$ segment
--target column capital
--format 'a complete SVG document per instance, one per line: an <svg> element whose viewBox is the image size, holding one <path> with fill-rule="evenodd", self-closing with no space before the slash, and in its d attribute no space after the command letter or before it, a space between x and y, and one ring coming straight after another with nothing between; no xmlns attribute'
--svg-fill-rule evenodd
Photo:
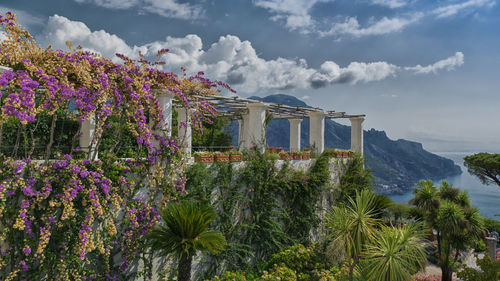
<svg viewBox="0 0 500 281"><path fill-rule="evenodd" d="M365 119L366 118L362 116L359 116L355 117L351 117L348 119L352 122L363 122Z"/></svg>
<svg viewBox="0 0 500 281"><path fill-rule="evenodd" d="M315 112L311 112L308 114L310 118L320 118L324 117L323 118L327 116L327 114L323 111L313 111Z"/></svg>
<svg viewBox="0 0 500 281"><path fill-rule="evenodd" d="M295 118L293 119L289 119L287 120L291 123L289 124L294 124L301 123L303 119L297 119L299 118L295 119Z"/></svg>
<svg viewBox="0 0 500 281"><path fill-rule="evenodd" d="M157 98L163 98L165 97L170 98L174 98L175 96L175 94L170 91L166 90L162 90L156 89L152 91L156 94Z"/></svg>
<svg viewBox="0 0 500 281"><path fill-rule="evenodd" d="M256 102L254 103L250 103L246 104L246 107L250 110L263 110L267 108L267 105L262 102Z"/></svg>

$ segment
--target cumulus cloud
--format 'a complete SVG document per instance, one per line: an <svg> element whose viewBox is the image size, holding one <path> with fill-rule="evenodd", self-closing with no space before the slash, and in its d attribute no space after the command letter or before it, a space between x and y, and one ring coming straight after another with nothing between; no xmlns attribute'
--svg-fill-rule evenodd
<svg viewBox="0 0 500 281"><path fill-rule="evenodd" d="M464 54L461 52L456 52L455 55L446 59L441 60L433 64L425 66L418 65L413 67L407 67L404 69L411 71L412 71L417 74L437 73L440 70L444 70L451 71L464 64Z"/></svg>
<svg viewBox="0 0 500 281"><path fill-rule="evenodd" d="M285 22L285 26L290 30L297 30L303 33L308 33L314 29L315 23L310 14L311 8L318 3L332 1L330 0L257 0L253 2L256 6L265 8L275 15L271 19L275 21L282 20Z"/></svg>
<svg viewBox="0 0 500 281"><path fill-rule="evenodd" d="M77 21L72 21L62 16L56 15L50 16L42 36L42 42L46 44L51 44L54 48L65 49L65 41L70 41L75 45L80 45L91 51L100 53L105 56L111 58L115 57L115 53L123 53L128 54L132 53L132 49L128 46L124 40L115 35L110 34L103 30L92 31L87 27L85 23Z"/></svg>
<svg viewBox="0 0 500 281"><path fill-rule="evenodd" d="M348 83L355 84L359 82L366 82L379 81L391 76L395 76L397 71L399 70L399 67L386 62L374 62L370 63L358 62L351 62L348 66L343 68L334 62L330 61L326 61L321 65L320 69L311 76L310 80L312 88L318 88L326 86L330 84L339 83Z"/></svg>
<svg viewBox="0 0 500 281"><path fill-rule="evenodd" d="M375 4L389 7L390 8L399 8L404 6L408 4L409 1L407 0L372 0L372 3Z"/></svg>
<svg viewBox="0 0 500 281"><path fill-rule="evenodd" d="M339 35L351 35L357 37L372 35L379 35L391 33L401 31L407 26L418 21L423 17L423 13L416 13L407 17L401 17L389 18L385 17L375 22L370 23L367 27L361 27L358 21L355 17L350 17L346 18L345 22L339 23L334 24L331 29L327 31L319 32L320 36Z"/></svg>
<svg viewBox="0 0 500 281"><path fill-rule="evenodd" d="M128 9L135 8L141 11L159 15L167 18L190 19L197 19L201 17L203 13L203 9L197 5L192 5L188 3L180 3L175 0L73 0L78 3L85 4L92 4L106 8L113 9Z"/></svg>
<svg viewBox="0 0 500 281"><path fill-rule="evenodd" d="M431 13L436 14L438 18L443 18L453 16L459 13L460 12L470 8L489 7L490 7L494 6L496 2L493 0L469 0L461 3L453 4L448 5L437 8Z"/></svg>
<svg viewBox="0 0 500 281"><path fill-rule="evenodd" d="M435 72L441 69L450 70L463 64L463 53L457 52L455 59L449 58L425 67L419 66L403 68L383 61L375 62L353 62L343 67L332 61L325 61L318 69L309 67L305 59L298 59L278 58L270 60L266 60L260 57L249 41L242 41L237 36L231 35L221 36L218 41L208 46L204 46L200 37L193 34L182 37L167 37L163 40L153 42L139 46L130 46L120 38L103 30L91 31L84 23L70 20L62 16L55 15L50 17L43 34L45 43L49 42L56 48L65 48L65 41L71 41L76 45L80 45L89 50L97 52L116 61L115 53L122 53L132 58L137 58L140 51L147 59L154 60L157 52L167 47L170 51L160 58L167 63L161 66L163 70L176 72L184 65L191 74L203 70L209 77L227 82L239 91L250 93L261 91L294 89L295 88L319 88L340 83L348 83L353 84L377 81L396 76L398 72L406 70L417 73L424 73Z"/></svg>

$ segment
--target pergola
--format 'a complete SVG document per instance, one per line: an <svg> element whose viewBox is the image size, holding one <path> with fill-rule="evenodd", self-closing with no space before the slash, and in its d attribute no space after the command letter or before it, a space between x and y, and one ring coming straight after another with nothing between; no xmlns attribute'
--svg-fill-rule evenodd
<svg viewBox="0 0 500 281"><path fill-rule="evenodd" d="M318 108L285 105L274 103L266 103L261 101L236 97L212 96L194 96L190 99L194 102L200 98L208 102L216 108L219 112L219 116L223 116L233 120L237 120L239 124L238 144L240 150L246 150L255 146L259 147L262 152L265 148L265 121L268 114L272 115L274 119L285 119L289 121L290 125L290 151L299 151L301 140L301 123L303 119L309 118L310 122L310 128L309 137L311 147L318 153L323 153L325 146L325 136L324 121L326 118L331 119L346 118L350 120L351 124L351 150L358 153L363 153L363 134L362 123L366 115L360 114L346 114L345 112L325 111ZM191 132L189 116L184 108L180 108L178 119L180 124L188 124L179 127L179 142L184 145L185 155L191 156ZM163 124L168 133L170 129L168 124L171 124L172 97L166 94L160 96L160 101L163 106L163 112L167 113Z"/></svg>
<svg viewBox="0 0 500 281"><path fill-rule="evenodd" d="M323 153L325 146L325 138L324 119L348 118L351 123L351 150L363 154L363 132L362 123L366 115L358 114L352 115L344 112L326 111L317 108L294 106L272 103L265 103L261 101L234 97L212 96L193 96L190 101L195 102L201 98L208 102L218 110L220 115L239 122L238 142L240 151L247 150L256 146L263 152L265 148L265 122L267 114L272 114L274 119L287 119L290 124L290 151L299 151L301 140L301 123L303 119L309 118L310 122L309 142L313 150L318 153ZM182 146L186 157L191 158L191 124L190 115L184 107L178 107L178 124L183 124L178 129L178 141ZM162 119L158 133L165 133L170 136L172 123L172 110L175 105L173 97L170 93L161 93L158 98L162 108ZM91 140L96 127L93 119L85 121L82 125L82 134L80 140L80 147L92 149Z"/></svg>

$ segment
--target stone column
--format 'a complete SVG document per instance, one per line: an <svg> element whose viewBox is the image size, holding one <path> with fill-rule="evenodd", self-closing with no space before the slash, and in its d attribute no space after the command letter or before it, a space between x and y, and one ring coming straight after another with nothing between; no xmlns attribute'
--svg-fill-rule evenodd
<svg viewBox="0 0 500 281"><path fill-rule="evenodd" d="M94 145L92 142L95 133L95 129L96 125L94 116L89 116L89 118L82 123L80 134L79 145L81 149L89 154L95 153L94 152L95 143ZM96 155L96 160L97 158L97 153Z"/></svg>
<svg viewBox="0 0 500 281"><path fill-rule="evenodd" d="M159 95L158 98L161 110L161 117L160 122L157 129L153 132L157 135L165 137L170 137L172 129L172 109L173 95L168 92L164 92ZM159 141L153 140L153 145L155 149L159 149Z"/></svg>
<svg viewBox="0 0 500 281"><path fill-rule="evenodd" d="M487 253L493 261L496 260L496 239L493 237L486 237L485 239L485 243L487 247Z"/></svg>
<svg viewBox="0 0 500 281"><path fill-rule="evenodd" d="M267 106L261 102L255 103L250 103L246 105L248 109L248 122L244 119L244 133L245 142L243 145L244 149L249 149L256 145L261 152L265 152L265 127L264 129L266 114L266 110Z"/></svg>
<svg viewBox="0 0 500 281"><path fill-rule="evenodd" d="M301 140L301 125L302 119L289 119L290 127L290 151L300 151L301 147L300 148Z"/></svg>
<svg viewBox="0 0 500 281"><path fill-rule="evenodd" d="M192 144L191 139L192 137L191 122L189 114L188 109L182 108L178 108L178 143L182 148L183 153L184 157L188 159L191 158L191 148Z"/></svg>
<svg viewBox="0 0 500 281"><path fill-rule="evenodd" d="M349 118L349 119L351 123L351 150L357 153L363 154L363 130L362 123L365 119L362 117L351 117L353 118Z"/></svg>
<svg viewBox="0 0 500 281"><path fill-rule="evenodd" d="M324 151L325 141L324 142L325 135L324 122L326 114L321 111L317 111L309 113L310 123L310 135L309 133L310 141L310 146L316 153L320 154Z"/></svg>
<svg viewBox="0 0 500 281"><path fill-rule="evenodd" d="M243 148L245 141L245 119L249 120L248 119L248 115L246 113L245 115L241 117L244 119L238 119L238 149L241 151Z"/></svg>

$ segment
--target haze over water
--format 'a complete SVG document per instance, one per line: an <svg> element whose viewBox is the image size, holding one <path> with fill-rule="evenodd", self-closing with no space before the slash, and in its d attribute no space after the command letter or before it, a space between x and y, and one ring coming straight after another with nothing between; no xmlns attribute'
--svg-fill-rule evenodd
<svg viewBox="0 0 500 281"><path fill-rule="evenodd" d="M460 166L463 174L445 178L434 182L438 185L442 180L446 180L454 186L463 190L467 190L472 203L475 206L480 210L483 216L494 219L500 219L500 217L493 215L500 214L500 187L496 185L483 185L478 178L469 174L463 163L463 158L468 155L474 154L474 152L467 153L461 152L435 152L436 154L453 160L456 164ZM391 195L388 197L397 202L407 203L413 196L412 189L408 192L401 195Z"/></svg>

